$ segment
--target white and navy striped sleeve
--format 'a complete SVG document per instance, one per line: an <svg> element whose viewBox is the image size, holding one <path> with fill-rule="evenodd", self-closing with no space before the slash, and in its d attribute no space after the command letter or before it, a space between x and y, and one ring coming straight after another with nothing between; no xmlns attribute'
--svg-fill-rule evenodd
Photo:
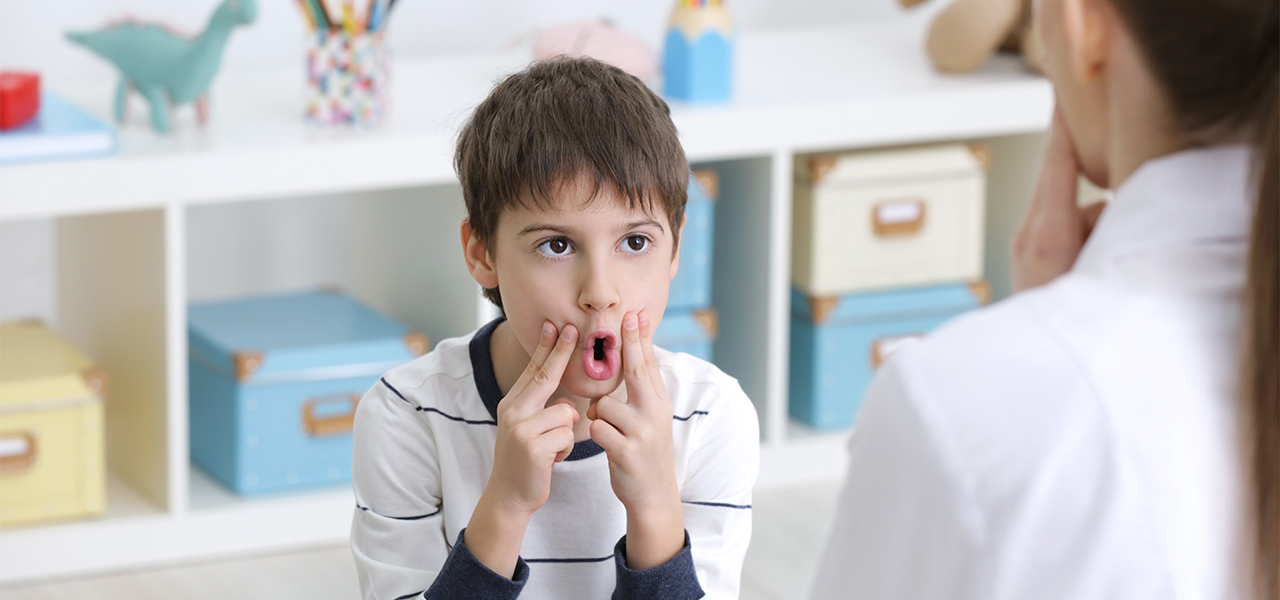
<svg viewBox="0 0 1280 600"><path fill-rule="evenodd" d="M663 564L647 570L633 570L626 566L626 535L615 545L614 554L615 571L617 576L615 588L611 600L647 600L657 598L668 600L697 600L706 596L700 585L692 557L689 534L687 529L684 534L684 546L674 557Z"/></svg>
<svg viewBox="0 0 1280 600"><path fill-rule="evenodd" d="M358 405L354 428L353 485L356 501L351 538L351 544L363 598L389 600L420 596L435 579L450 551L441 513L441 480L434 434L427 421L418 417L416 407L385 382L385 377L369 390Z"/></svg>
<svg viewBox="0 0 1280 600"><path fill-rule="evenodd" d="M356 502L352 531L352 548L363 598L387 600L484 598L488 599L517 598L528 576L528 566L520 560L514 579L507 579L484 566L462 544L464 532L460 532L453 547L447 542L441 511L441 477L436 439L429 422L415 413L427 410L407 398L384 377L367 393L359 405L356 417L353 480Z"/></svg>
<svg viewBox="0 0 1280 600"><path fill-rule="evenodd" d="M681 489L682 509L699 582L709 599L733 599L738 597L743 563L752 532L752 492L759 469L759 437L757 416L753 405L735 380L723 375L714 385L692 391L712 401L699 401L696 409L685 415L676 414L676 426L690 427L688 442L688 460Z"/></svg>

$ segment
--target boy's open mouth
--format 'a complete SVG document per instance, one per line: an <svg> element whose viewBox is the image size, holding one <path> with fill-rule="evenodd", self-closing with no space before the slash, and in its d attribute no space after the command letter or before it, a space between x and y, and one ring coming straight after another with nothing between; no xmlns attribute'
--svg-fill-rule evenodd
<svg viewBox="0 0 1280 600"><path fill-rule="evenodd" d="M606 329L600 329L591 333L586 339L586 346L583 351L583 362L584 370L590 378L601 381L611 379L617 372L620 365L620 359L617 347L617 335Z"/></svg>

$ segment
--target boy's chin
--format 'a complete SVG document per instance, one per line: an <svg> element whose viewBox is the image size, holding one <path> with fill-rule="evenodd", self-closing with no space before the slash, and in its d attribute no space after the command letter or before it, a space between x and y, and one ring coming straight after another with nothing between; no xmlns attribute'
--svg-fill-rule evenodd
<svg viewBox="0 0 1280 600"><path fill-rule="evenodd" d="M589 377L580 368L576 370L567 370L561 380L561 385L567 392L581 398L596 399L612 393L620 387L622 379L620 370L613 378L606 380L596 380Z"/></svg>

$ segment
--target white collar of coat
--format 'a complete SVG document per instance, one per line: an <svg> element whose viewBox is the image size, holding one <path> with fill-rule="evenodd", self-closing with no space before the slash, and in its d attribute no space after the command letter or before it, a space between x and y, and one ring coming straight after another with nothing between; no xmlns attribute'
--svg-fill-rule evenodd
<svg viewBox="0 0 1280 600"><path fill-rule="evenodd" d="M1250 234L1253 209L1250 147L1241 145L1189 149L1145 162L1119 187L1078 258L1074 271L1098 271L1134 253L1161 248L1248 240Z"/></svg>

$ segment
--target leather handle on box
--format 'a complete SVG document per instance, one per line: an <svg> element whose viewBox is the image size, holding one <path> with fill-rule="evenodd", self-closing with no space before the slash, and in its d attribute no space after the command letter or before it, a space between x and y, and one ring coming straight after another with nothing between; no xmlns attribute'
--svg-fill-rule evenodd
<svg viewBox="0 0 1280 600"><path fill-rule="evenodd" d="M82 372L81 375L85 382L95 393L100 398L105 400L107 393L107 378L106 374L102 369L92 368Z"/></svg>
<svg viewBox="0 0 1280 600"><path fill-rule="evenodd" d="M906 335L883 337L874 339L871 344L871 361L873 369L878 369L889 356L907 342L917 340L924 337L920 334L911 334Z"/></svg>
<svg viewBox="0 0 1280 600"><path fill-rule="evenodd" d="M890 237L914 235L920 232L925 224L927 213L927 206L924 198L904 198L879 202L872 207L872 217L873 229L876 235L882 237Z"/></svg>
<svg viewBox="0 0 1280 600"><path fill-rule="evenodd" d="M0 432L0 475L12 475L29 469L35 464L38 453L38 447L36 435L32 430L18 431Z"/></svg>
<svg viewBox="0 0 1280 600"><path fill-rule="evenodd" d="M243 382L251 377L262 365L264 357L262 352L236 352L231 355L237 381Z"/></svg>
<svg viewBox="0 0 1280 600"><path fill-rule="evenodd" d="M825 323L830 316L835 310L839 303L839 297L835 296L821 296L808 298L813 324L818 325Z"/></svg>
<svg viewBox="0 0 1280 600"><path fill-rule="evenodd" d="M824 179L835 169L837 161L835 157L825 156L813 158L810 163L810 182L815 185L820 183Z"/></svg>
<svg viewBox="0 0 1280 600"><path fill-rule="evenodd" d="M425 333L417 332L410 332L403 335L403 340L410 352L417 356L421 356L427 353L430 349L430 339Z"/></svg>
<svg viewBox="0 0 1280 600"><path fill-rule="evenodd" d="M719 326L718 313L712 308L693 311L693 316L696 322L703 330L709 338L714 340L718 336Z"/></svg>
<svg viewBox="0 0 1280 600"><path fill-rule="evenodd" d="M332 399L334 397L310 398L303 402L303 427L307 434L315 437L337 435L349 433L353 430L355 413L360 400L361 396L353 393L349 397L341 399ZM330 404L339 402L350 402L350 410L346 413L341 415L321 417L316 415L316 407L325 404Z"/></svg>
<svg viewBox="0 0 1280 600"><path fill-rule="evenodd" d="M989 283L984 280L969 282L968 286L971 292L980 304L985 306L991 302L991 289Z"/></svg>
<svg viewBox="0 0 1280 600"><path fill-rule="evenodd" d="M718 198L719 190L719 184L717 172L710 169L700 169L693 172L695 179L709 199L713 201Z"/></svg>

